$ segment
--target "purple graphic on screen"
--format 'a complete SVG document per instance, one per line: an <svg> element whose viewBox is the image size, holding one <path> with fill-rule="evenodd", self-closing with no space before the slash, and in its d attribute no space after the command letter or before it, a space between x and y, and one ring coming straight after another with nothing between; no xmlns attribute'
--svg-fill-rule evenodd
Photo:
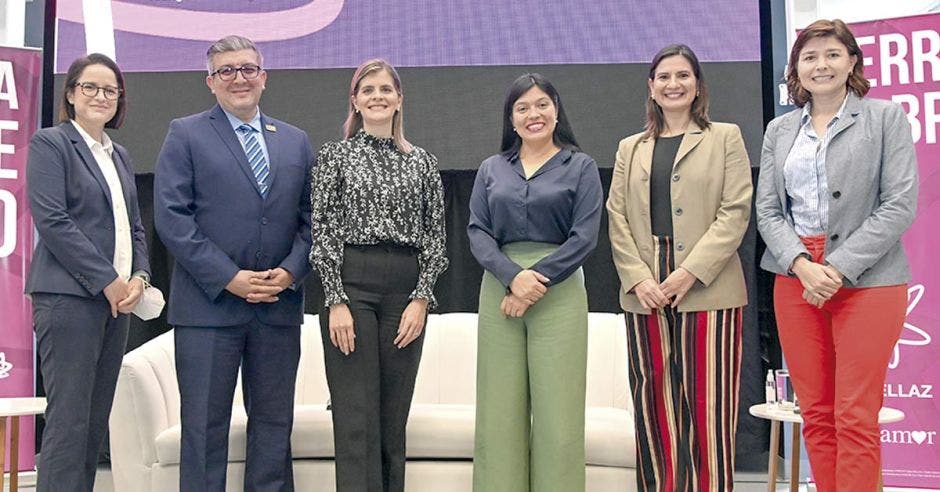
<svg viewBox="0 0 940 492"><path fill-rule="evenodd" d="M298 38L318 31L334 21L342 8L345 0L316 0L304 2L292 1L280 9L259 9L255 2L249 2L247 9L235 9L237 3L213 1L201 1L199 10L150 5L151 2L112 2L112 18L115 29L129 33L157 36L166 39L213 41L232 33L238 33L259 42ZM78 1L64 4L56 13L62 21L83 22L82 6Z"/></svg>
<svg viewBox="0 0 940 492"><path fill-rule="evenodd" d="M204 70L204 54L209 42L226 34L242 34L259 42L267 68L321 68L354 67L367 58L382 57L399 66L440 66L645 63L662 47L674 42L689 44L704 61L758 61L760 56L758 4L750 0L648 2L644 0L597 0L587 3L574 0L482 0L457 2L446 0L391 0L379 2L347 0L111 0L117 60L128 71L165 71ZM85 53L85 35L81 0L59 2L57 71L62 72L72 60Z"/></svg>

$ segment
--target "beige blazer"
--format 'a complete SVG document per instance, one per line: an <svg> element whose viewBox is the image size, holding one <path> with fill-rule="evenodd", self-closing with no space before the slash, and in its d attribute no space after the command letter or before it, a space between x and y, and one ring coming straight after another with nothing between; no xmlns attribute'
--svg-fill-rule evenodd
<svg viewBox="0 0 940 492"><path fill-rule="evenodd" d="M751 207L752 186L749 162L739 128L734 124L712 122L711 128L702 130L692 122L682 140L674 163L671 186L675 264L686 269L698 279L677 308L683 312L723 309L746 305L747 297L743 272L737 250L748 226ZM609 214L609 232L614 262L621 281L620 304L626 312L649 314L650 310L644 309L632 290L640 281L653 277L654 247L651 229L649 179L655 140L636 134L622 140L619 145L607 207Z"/></svg>

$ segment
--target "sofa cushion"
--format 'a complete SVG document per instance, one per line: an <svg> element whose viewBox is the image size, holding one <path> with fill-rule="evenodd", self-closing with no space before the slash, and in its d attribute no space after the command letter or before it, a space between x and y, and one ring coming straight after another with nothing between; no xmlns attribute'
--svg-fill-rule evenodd
<svg viewBox="0 0 940 492"><path fill-rule="evenodd" d="M291 439L292 453L295 458L332 458L334 454L331 413L325 410L325 405L294 405L294 424ZM233 410L229 439L229 452L228 461L233 462L245 461L247 437L247 416L243 407L237 406ZM162 431L156 438L157 460L162 465L180 464L180 450L181 428L179 424Z"/></svg>
<svg viewBox="0 0 940 492"><path fill-rule="evenodd" d="M475 409L472 405L414 404L411 410L407 432L407 455L409 459L473 459ZM623 409L595 407L586 409L586 463L589 465L635 467L635 445L632 432L633 416ZM294 458L332 458L334 454L331 415L323 405L297 405L295 409L294 425L291 442ZM247 417L242 407L236 407L233 413L229 439L229 462L241 462L245 460ZM176 425L159 434L156 440L158 461L163 465L179 464L181 426Z"/></svg>
<svg viewBox="0 0 940 492"><path fill-rule="evenodd" d="M447 404L412 404L407 430L407 458L455 458L472 459L474 446L475 418L475 407L471 405Z"/></svg>
<svg viewBox="0 0 940 492"><path fill-rule="evenodd" d="M435 458L472 459L474 447L475 409L472 405L414 404L411 411L408 427L407 455L409 459ZM635 467L635 442L633 432L633 415L625 410L611 407L594 407L586 409L585 421L586 464L604 466Z"/></svg>
<svg viewBox="0 0 940 492"><path fill-rule="evenodd" d="M586 445L586 464L591 465L625 467L635 468L636 464L636 447L634 435L634 418L632 413L622 409L611 407L588 407L586 411L585 439Z"/></svg>

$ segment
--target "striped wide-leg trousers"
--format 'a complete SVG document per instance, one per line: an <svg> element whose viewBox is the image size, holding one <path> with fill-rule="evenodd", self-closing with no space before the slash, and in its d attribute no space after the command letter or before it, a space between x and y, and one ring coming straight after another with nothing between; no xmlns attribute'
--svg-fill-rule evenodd
<svg viewBox="0 0 940 492"><path fill-rule="evenodd" d="M668 306L650 315L626 313L630 381L635 410L638 490L664 492L729 491L733 489L734 453L734 438L737 420L741 343L742 311L740 307L712 311L682 312ZM657 261L653 273L661 282L675 269L671 237L654 237Z"/></svg>

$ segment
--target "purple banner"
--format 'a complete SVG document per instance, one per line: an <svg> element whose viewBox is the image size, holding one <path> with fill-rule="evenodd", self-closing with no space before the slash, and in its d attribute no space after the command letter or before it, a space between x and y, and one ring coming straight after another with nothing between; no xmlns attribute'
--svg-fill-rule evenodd
<svg viewBox="0 0 940 492"><path fill-rule="evenodd" d="M894 486L930 488L940 488L940 353L940 340L933 340L940 332L940 273L933 250L940 230L940 147L936 142L940 122L940 38L936 29L940 24L940 13L860 23L850 25L863 51L866 76L872 85L868 96L894 100L903 106L910 122L919 165L920 189L917 218L903 240L910 259L913 277L909 285L907 319L890 364L884 391L885 406L902 410L907 416L902 422L883 426L881 433L884 484ZM866 327L860 325L858 333L863 334Z"/></svg>
<svg viewBox="0 0 940 492"><path fill-rule="evenodd" d="M688 43L703 61L759 61L760 54L758 2L751 0L675 0L667 3L641 0L493 0L460 1L436 0L391 0L379 2L339 0L111 0L109 10L78 0L58 1L56 72L64 72L72 60L86 53L86 47L113 46L116 59L125 71L180 71L205 69L205 50L211 42L229 34L241 34L259 43L268 69L354 67L368 58L382 57L399 66L445 66L613 63L647 63L660 48L671 43Z"/></svg>
<svg viewBox="0 0 940 492"><path fill-rule="evenodd" d="M26 170L28 143L37 126L42 60L41 52L37 50L0 47L0 314L0 398L34 396L34 347L30 303L23 293L33 247L33 225L29 214L26 191ZM20 469L26 470L34 468L34 424L32 416L21 420L19 447ZM4 463L11 463L7 455Z"/></svg>

